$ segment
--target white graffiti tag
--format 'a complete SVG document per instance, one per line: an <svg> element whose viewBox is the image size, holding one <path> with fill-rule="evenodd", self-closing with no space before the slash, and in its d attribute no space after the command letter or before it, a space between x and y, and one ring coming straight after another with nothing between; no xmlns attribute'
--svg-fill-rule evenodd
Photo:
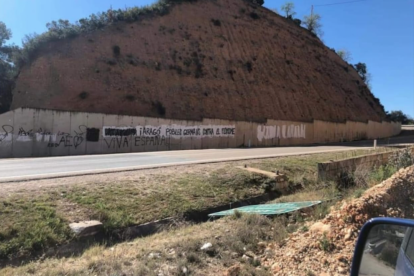
<svg viewBox="0 0 414 276"><path fill-rule="evenodd" d="M305 139L306 137L306 125L302 124L300 125L293 125L271 126L264 126L262 125L257 127L257 137L260 142L264 139L266 140L268 139L272 139L276 138L281 139L298 138L302 138Z"/></svg>

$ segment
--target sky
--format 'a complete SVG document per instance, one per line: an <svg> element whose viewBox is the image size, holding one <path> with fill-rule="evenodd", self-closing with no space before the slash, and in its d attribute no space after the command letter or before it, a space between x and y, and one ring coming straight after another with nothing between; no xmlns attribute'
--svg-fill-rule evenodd
<svg viewBox="0 0 414 276"><path fill-rule="evenodd" d="M371 81L373 94L379 98L387 111L400 110L414 118L414 0L291 0L295 5L296 17L300 19L309 14L313 4L314 12L321 15L322 29L324 33L322 39L328 47L336 49L345 49L351 53L351 63L365 62L372 77ZM41 33L46 30L45 24L53 20L64 19L74 22L91 14L106 10L111 7L114 9L152 4L154 0L32 0L0 0L0 19L12 30L13 38L9 41L21 46L21 40L26 34ZM264 6L271 9L275 8L281 13L280 7L287 1L271 0L265 0Z"/></svg>

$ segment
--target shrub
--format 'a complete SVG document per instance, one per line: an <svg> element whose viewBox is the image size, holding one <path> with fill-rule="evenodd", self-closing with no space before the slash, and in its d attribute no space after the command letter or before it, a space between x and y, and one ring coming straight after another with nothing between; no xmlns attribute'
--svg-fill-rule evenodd
<svg viewBox="0 0 414 276"><path fill-rule="evenodd" d="M251 3L262 6L264 4L264 0L250 0Z"/></svg>
<svg viewBox="0 0 414 276"><path fill-rule="evenodd" d="M162 103L158 101L154 103L153 102L153 106L156 110L158 114L158 115L163 116L166 114L166 110Z"/></svg>
<svg viewBox="0 0 414 276"><path fill-rule="evenodd" d="M131 94L125 96L125 98L126 100L131 101L131 102L135 100L135 96L133 95L129 95Z"/></svg>
<svg viewBox="0 0 414 276"><path fill-rule="evenodd" d="M320 245L320 247L323 251L328 252L332 251L334 249L334 245L328 238L325 232L322 237L319 241Z"/></svg>
<svg viewBox="0 0 414 276"><path fill-rule="evenodd" d="M117 56L120 55L121 51L120 47L118 45L114 45L112 48L113 54Z"/></svg>
<svg viewBox="0 0 414 276"><path fill-rule="evenodd" d="M116 60L112 59L107 59L106 62L108 65L116 65L117 64Z"/></svg>
<svg viewBox="0 0 414 276"><path fill-rule="evenodd" d="M251 12L250 15L251 18L255 20L259 19L260 18L258 14L254 12Z"/></svg>
<svg viewBox="0 0 414 276"><path fill-rule="evenodd" d="M293 19L293 23L294 21L295 25L300 26L302 23L303 22L299 19Z"/></svg>
<svg viewBox="0 0 414 276"><path fill-rule="evenodd" d="M253 68L252 67L252 63L249 61L245 63L245 65L249 73L252 72Z"/></svg>
<svg viewBox="0 0 414 276"><path fill-rule="evenodd" d="M399 169L408 167L412 165L414 165L414 156L412 153L410 148L406 148L406 149L395 151L389 158L388 164L398 170Z"/></svg>
<svg viewBox="0 0 414 276"><path fill-rule="evenodd" d="M211 20L215 26L221 26L221 21L217 19L211 19Z"/></svg>
<svg viewBox="0 0 414 276"><path fill-rule="evenodd" d="M82 91L78 96L80 97L78 98L84 99L88 98L89 95L88 92Z"/></svg>

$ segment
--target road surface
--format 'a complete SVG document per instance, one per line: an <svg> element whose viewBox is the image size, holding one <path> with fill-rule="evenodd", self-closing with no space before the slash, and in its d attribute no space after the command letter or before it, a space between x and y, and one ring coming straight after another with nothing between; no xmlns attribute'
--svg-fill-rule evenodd
<svg viewBox="0 0 414 276"><path fill-rule="evenodd" d="M150 168L178 165L205 163L227 161L262 158L328 152L358 149L363 147L372 146L372 141L356 142L323 146L287 147L239 149L219 149L175 151L155 152L97 155L70 156L60 157L27 158L19 159L0 159L0 182L41 179L74 175L80 175ZM401 139L401 137L397 137L390 141L384 141L381 143L400 143L410 141L414 141L414 137L410 136L406 136Z"/></svg>

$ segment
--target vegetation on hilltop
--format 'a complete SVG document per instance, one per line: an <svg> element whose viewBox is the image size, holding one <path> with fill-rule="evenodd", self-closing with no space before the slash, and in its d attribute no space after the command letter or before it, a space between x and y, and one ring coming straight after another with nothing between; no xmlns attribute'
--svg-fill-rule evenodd
<svg viewBox="0 0 414 276"><path fill-rule="evenodd" d="M144 16L162 16L168 14L171 7L175 4L185 2L195 2L198 0L160 0L150 5L139 7L132 7L124 9L109 9L106 11L93 14L86 18L83 18L74 23L71 23L67 20L60 19L46 24L47 31L41 34L32 33L32 34L26 35L22 42L23 46L21 49L14 49L13 59L13 63L18 67L31 61L34 57L41 46L53 41L77 36L83 33L91 32L100 29L117 22L133 22L141 20ZM254 4L261 5L264 5L264 0L246 0Z"/></svg>

